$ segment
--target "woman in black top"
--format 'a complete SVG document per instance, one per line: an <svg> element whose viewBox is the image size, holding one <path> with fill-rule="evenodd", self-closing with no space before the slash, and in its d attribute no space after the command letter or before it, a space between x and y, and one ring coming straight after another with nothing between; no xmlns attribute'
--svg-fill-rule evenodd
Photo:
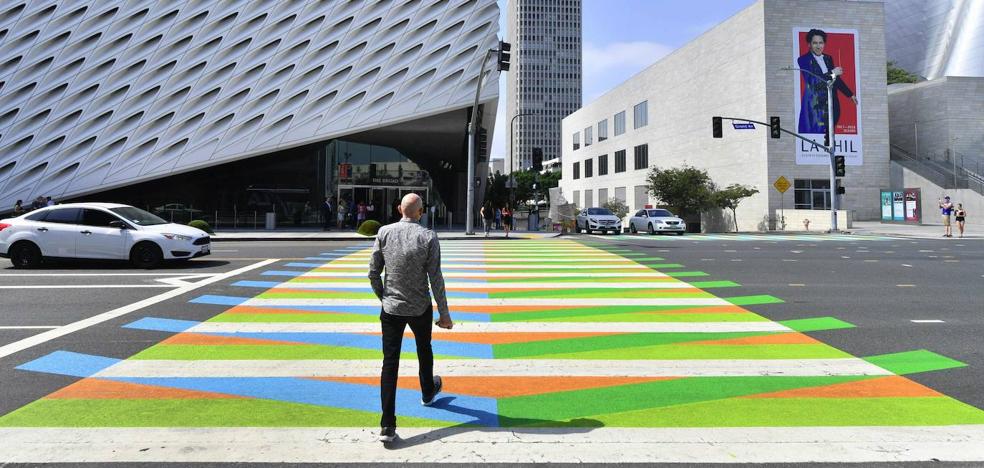
<svg viewBox="0 0 984 468"><path fill-rule="evenodd" d="M963 208L962 203L958 203L955 212L955 220L957 224L958 228L960 234L959 237L963 237L965 226L965 219L966 213Z"/></svg>
<svg viewBox="0 0 984 468"><path fill-rule="evenodd" d="M513 219L511 207L507 204L506 206L501 209L501 213L504 231L505 231L505 237L508 238L510 230L512 229L512 223Z"/></svg>

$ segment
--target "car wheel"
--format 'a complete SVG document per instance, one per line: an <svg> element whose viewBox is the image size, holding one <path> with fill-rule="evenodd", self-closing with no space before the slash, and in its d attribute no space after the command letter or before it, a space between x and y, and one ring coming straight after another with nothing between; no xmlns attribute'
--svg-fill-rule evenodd
<svg viewBox="0 0 984 468"><path fill-rule="evenodd" d="M42 264L43 258L40 249L33 243L26 241L20 241L11 246L8 253L14 268L21 269L29 269L38 267Z"/></svg>
<svg viewBox="0 0 984 468"><path fill-rule="evenodd" d="M647 227L648 234L652 235L653 234L655 233L655 230L653 225L651 224L650 223Z"/></svg>
<svg viewBox="0 0 984 468"><path fill-rule="evenodd" d="M155 244L146 240L135 245L131 251L130 257L130 261L133 266L143 269L151 269L159 265L163 259L163 254L160 248Z"/></svg>
<svg viewBox="0 0 984 468"><path fill-rule="evenodd" d="M630 224L630 228L629 229L631 234L637 234L638 231L637 230L634 224Z"/></svg>

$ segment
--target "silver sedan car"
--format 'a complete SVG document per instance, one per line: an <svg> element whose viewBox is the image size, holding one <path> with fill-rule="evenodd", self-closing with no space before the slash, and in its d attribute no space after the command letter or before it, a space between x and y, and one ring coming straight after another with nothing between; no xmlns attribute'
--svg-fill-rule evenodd
<svg viewBox="0 0 984 468"><path fill-rule="evenodd" d="M651 234L657 233L661 234L665 232L673 232L679 235L683 235L686 230L686 224L681 218L677 217L667 210L663 209L645 209L637 211L630 219L629 224L630 232L637 233L641 231L645 231Z"/></svg>

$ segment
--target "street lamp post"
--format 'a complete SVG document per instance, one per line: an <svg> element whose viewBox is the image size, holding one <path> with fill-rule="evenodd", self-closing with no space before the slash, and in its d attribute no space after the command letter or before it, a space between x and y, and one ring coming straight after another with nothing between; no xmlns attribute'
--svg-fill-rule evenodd
<svg viewBox="0 0 984 468"><path fill-rule="evenodd" d="M466 177L467 183L466 208L466 235L474 235L474 212L475 188L473 181L475 177L476 156L475 153L475 139L477 120L477 115L484 74L485 66L491 56L496 50L492 48L486 52L481 62L477 83L474 104L472 108L470 123L467 130L468 134L467 155L467 173Z"/></svg>
<svg viewBox="0 0 984 468"><path fill-rule="evenodd" d="M836 189L835 156L836 145L835 144L835 126L833 111L833 99L834 95L833 88L838 75L840 74L832 70L829 76L817 74L809 70L792 67L786 67L781 70L794 71L798 71L807 73L825 82L827 87L828 128L829 136L829 145L825 148L829 154L830 202L831 200L831 228L830 232L838 232L837 215L837 211L838 207Z"/></svg>
<svg viewBox="0 0 984 468"><path fill-rule="evenodd" d="M510 206L514 203L513 196L513 177L514 169L513 165L514 153L514 132L515 128L514 125L516 118L523 116L535 115L535 113L529 112L522 113L519 113L513 116L510 121L510 146L509 157L510 161L509 166L509 175L507 180L507 184L509 189L509 196Z"/></svg>

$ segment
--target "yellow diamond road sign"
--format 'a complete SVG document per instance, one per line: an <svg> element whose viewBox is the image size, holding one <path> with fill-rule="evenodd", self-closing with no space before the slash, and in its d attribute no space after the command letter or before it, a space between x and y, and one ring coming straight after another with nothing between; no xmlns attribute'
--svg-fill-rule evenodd
<svg viewBox="0 0 984 468"><path fill-rule="evenodd" d="M790 186L790 182L783 176L780 176L773 184L776 189L781 193L787 191Z"/></svg>

